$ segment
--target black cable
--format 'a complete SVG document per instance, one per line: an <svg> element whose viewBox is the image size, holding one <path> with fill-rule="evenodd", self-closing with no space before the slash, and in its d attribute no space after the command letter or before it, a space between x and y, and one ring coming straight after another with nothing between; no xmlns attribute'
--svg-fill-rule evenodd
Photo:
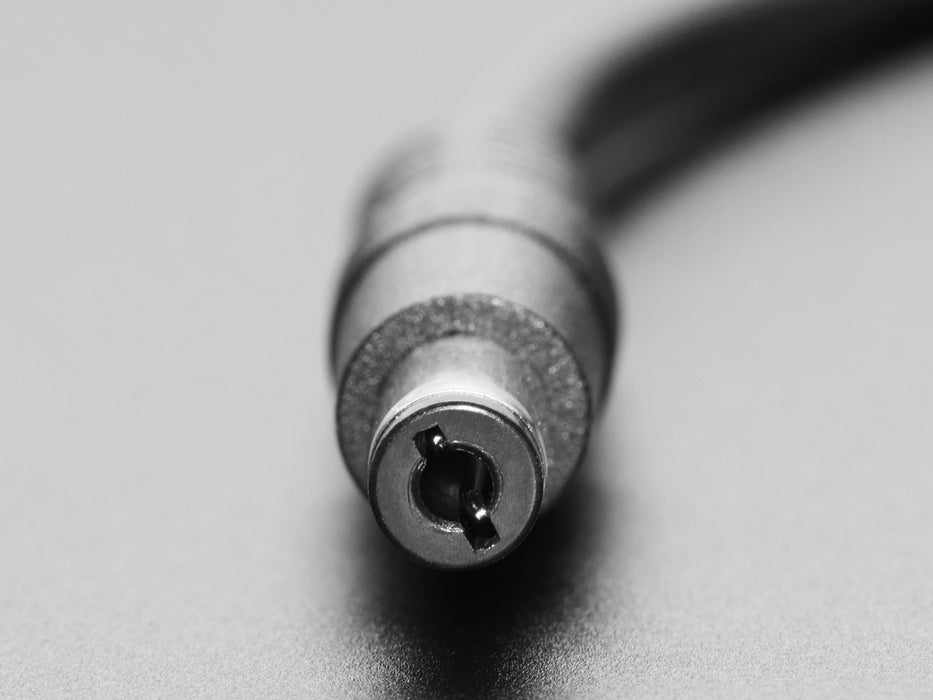
<svg viewBox="0 0 933 700"><path fill-rule="evenodd" d="M728 6L686 19L656 35L634 54L620 46L617 54L593 68L590 85L569 109L566 138L582 163L588 189L596 210L611 213L683 162L741 127L765 110L910 48L933 36L933 2L929 0L770 0Z"/></svg>

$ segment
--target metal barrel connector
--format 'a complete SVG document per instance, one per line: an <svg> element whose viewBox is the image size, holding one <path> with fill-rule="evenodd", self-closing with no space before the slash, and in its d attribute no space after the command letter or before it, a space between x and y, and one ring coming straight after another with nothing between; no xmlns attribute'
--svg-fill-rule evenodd
<svg viewBox="0 0 933 700"><path fill-rule="evenodd" d="M614 351L617 317L614 292L602 259L589 233L589 220L575 184L572 164L549 143L509 129L464 141L431 137L404 151L379 178L367 202L358 243L344 274L333 324L333 365L339 384L337 416L340 445L349 470L367 496L382 530L407 554L426 565L452 569L472 568L496 561L513 549L530 530L538 514L554 501L579 463L606 388Z"/></svg>
<svg viewBox="0 0 933 700"><path fill-rule="evenodd" d="M456 568L477 566L497 560L513 549L531 529L540 508L545 482L545 461L541 442L528 411L516 397L491 378L489 363L507 361L496 346L475 338L455 337L429 344L410 361L402 364L400 382L414 385L386 414L374 437L369 461L369 497L378 522L391 540L412 557L437 567Z"/></svg>

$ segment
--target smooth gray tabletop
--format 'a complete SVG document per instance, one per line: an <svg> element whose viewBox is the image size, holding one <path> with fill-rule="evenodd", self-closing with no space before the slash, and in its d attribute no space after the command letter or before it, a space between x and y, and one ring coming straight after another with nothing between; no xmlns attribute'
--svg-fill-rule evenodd
<svg viewBox="0 0 933 700"><path fill-rule="evenodd" d="M465 86L494 70L539 16L560 3L150 3L3 3L0 18L0 696L397 696L584 695L859 696L933 694L933 135L933 55L927 52L885 67L786 110L679 175L621 218L609 251L625 294L625 338L608 411L585 466L568 497L509 561L477 574L452 576L419 569L392 550L344 470L336 447L325 349L328 313L356 198L373 164L397 134L456 105Z"/></svg>

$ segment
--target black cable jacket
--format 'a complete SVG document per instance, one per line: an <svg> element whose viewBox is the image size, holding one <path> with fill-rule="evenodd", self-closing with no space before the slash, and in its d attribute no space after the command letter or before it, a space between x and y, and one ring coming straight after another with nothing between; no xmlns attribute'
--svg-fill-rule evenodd
<svg viewBox="0 0 933 700"><path fill-rule="evenodd" d="M933 0L771 0L727 6L715 12L690 18L656 36L636 53L622 52L603 66L571 116L568 137L572 148L581 161L595 211L611 215L675 168L721 140L765 110L918 44L933 37Z"/></svg>

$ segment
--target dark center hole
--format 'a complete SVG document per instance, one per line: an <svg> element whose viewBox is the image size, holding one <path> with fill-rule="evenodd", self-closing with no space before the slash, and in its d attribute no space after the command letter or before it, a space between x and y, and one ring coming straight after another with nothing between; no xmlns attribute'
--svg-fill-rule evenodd
<svg viewBox="0 0 933 700"><path fill-rule="evenodd" d="M425 462L417 484L421 501L426 510L439 519L455 523L462 522L461 494L474 491L480 494L486 507L491 506L495 497L495 486L490 467L482 456L468 447L454 444L431 442L432 435L422 434L417 441L426 447L422 452Z"/></svg>

